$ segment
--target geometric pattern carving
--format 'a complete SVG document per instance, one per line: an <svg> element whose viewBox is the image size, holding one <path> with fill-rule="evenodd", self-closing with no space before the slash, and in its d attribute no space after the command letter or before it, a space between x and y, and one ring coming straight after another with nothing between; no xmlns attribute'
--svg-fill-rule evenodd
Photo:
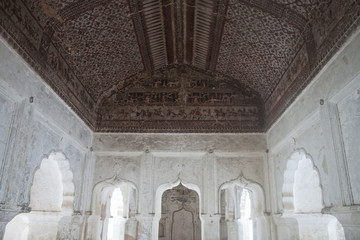
<svg viewBox="0 0 360 240"><path fill-rule="evenodd" d="M136 46L136 38L126 1L112 1L105 5L97 6L80 15L76 18L70 19L57 28L52 40L55 46L63 55L66 60L71 66L75 74L80 80L94 100L96 101L102 92L122 80L142 70L143 69L138 48L130 46Z"/></svg>
<svg viewBox="0 0 360 240"><path fill-rule="evenodd" d="M242 83L252 88L261 94L263 99L267 99L276 85L285 70L286 70L299 49L304 43L304 39L301 35L301 31L290 24L262 10L255 7L249 6L242 2L238 1L231 1L229 8L217 66L217 70L226 74L236 79Z"/></svg>

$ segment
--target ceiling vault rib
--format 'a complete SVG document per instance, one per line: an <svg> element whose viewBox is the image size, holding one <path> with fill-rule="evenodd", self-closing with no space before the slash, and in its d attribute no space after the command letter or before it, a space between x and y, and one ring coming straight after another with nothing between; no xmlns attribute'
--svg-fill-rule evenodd
<svg viewBox="0 0 360 240"><path fill-rule="evenodd" d="M144 67L146 71L151 71L153 68L153 62L150 53L150 45L146 30L144 29L145 23L145 22L140 1L136 1L128 0L128 3L132 17L135 33L138 43L143 62Z"/></svg>
<svg viewBox="0 0 360 240"><path fill-rule="evenodd" d="M174 36L176 40L174 41L176 45L176 62L179 63L183 63L184 61L184 10L184 0L173 0L175 4L174 8L174 21L175 29L174 27L175 36ZM176 25L175 23L176 20Z"/></svg>
<svg viewBox="0 0 360 240"><path fill-rule="evenodd" d="M195 61L196 55L197 57L198 50L196 45L197 41L198 34L197 33L198 24L199 18L198 19L199 9L199 0L194 0L195 4L193 5L197 6L196 10L194 6L194 15L193 32L193 36L192 40L193 40L191 47L192 47L192 53L191 64L195 66L197 65Z"/></svg>
<svg viewBox="0 0 360 240"><path fill-rule="evenodd" d="M143 0L143 12L145 21L144 24L150 44L150 56L153 62L153 67L152 71L167 65L169 63L168 56L171 60L171 54L167 54L168 45L172 43L168 41L167 35L166 33L168 29L171 33L171 26L163 18L171 18L171 10L170 1L166 0L165 3L161 0Z"/></svg>
<svg viewBox="0 0 360 240"><path fill-rule="evenodd" d="M229 0L218 0L216 5L214 5L213 19L213 23L212 28L209 34L209 48L207 58L207 62L206 69L213 71L215 71L218 57L220 49L220 46L223 33L226 20L226 16L229 3Z"/></svg>
<svg viewBox="0 0 360 240"><path fill-rule="evenodd" d="M174 48L174 31L173 10L173 1L169 0L164 0L163 3L163 16L164 32L166 41L166 49L168 65L174 63L174 55L176 54Z"/></svg>
<svg viewBox="0 0 360 240"><path fill-rule="evenodd" d="M212 9L214 4L217 4L212 1L208 0L199 2L201 1L196 2L197 6L195 14L194 27L194 42L193 65L202 69L206 69L206 57L208 53L208 49L210 48L209 36L212 23L212 13L213 15Z"/></svg>
<svg viewBox="0 0 360 240"><path fill-rule="evenodd" d="M191 65L192 64L193 46L194 28L195 8L194 1L192 0L184 0L186 1L184 9L185 18L184 41L184 62Z"/></svg>

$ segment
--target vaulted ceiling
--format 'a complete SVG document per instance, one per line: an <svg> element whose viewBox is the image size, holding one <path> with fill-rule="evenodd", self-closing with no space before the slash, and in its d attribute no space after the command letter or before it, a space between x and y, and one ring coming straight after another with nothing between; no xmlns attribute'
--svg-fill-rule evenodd
<svg viewBox="0 0 360 240"><path fill-rule="evenodd" d="M266 131L332 56L355 28L360 25L360 1L354 0L133 0L1 0L0 29L1 34L88 125L95 131L133 132L259 132Z"/></svg>

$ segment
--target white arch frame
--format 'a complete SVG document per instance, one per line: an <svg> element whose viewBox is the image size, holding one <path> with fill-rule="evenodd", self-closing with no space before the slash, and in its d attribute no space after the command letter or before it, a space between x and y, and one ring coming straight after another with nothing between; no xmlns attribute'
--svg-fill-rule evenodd
<svg viewBox="0 0 360 240"><path fill-rule="evenodd" d="M218 212L220 212L221 208L221 201L220 203L221 195L221 191L228 188L235 186L239 186L250 190L253 192L253 196L254 202L259 203L261 204L257 204L258 208L254 210L254 217L257 217L264 216L265 208L265 198L264 191L263 187L259 184L253 181L249 180L244 177L242 173L241 173L238 178L231 180L220 185L218 192Z"/></svg>
<svg viewBox="0 0 360 240"><path fill-rule="evenodd" d="M44 160L47 160L53 158L57 163L61 177L61 181L63 186L63 197L61 209L62 212L71 212L73 211L73 207L75 195L75 186L73 180L73 173L68 159L63 152L59 151L52 151L41 160L40 164L33 173L32 176L32 181L30 186L29 197L29 206L31 203L31 191L33 187L34 183L34 179L35 175L42 166Z"/></svg>
<svg viewBox="0 0 360 240"><path fill-rule="evenodd" d="M73 210L75 191L75 186L73 180L73 173L68 159L63 152L59 151L52 151L47 155L45 155L42 159L39 165L35 170L32 175L32 180L28 194L29 204L31 207L31 193L34 186L34 182L35 174L42 168L44 161L52 159L57 163L58 170L60 174L61 179L61 183L63 187L62 194L61 210L57 212L51 211L47 213L46 209L40 211L36 214L40 214L44 213L47 218L51 218L52 220L57 219L57 223L58 225L62 217L71 216ZM17 217L21 216L25 221L29 221L29 216L38 217L36 218L42 219L42 217L31 215L38 210L31 210L26 213L20 213L14 216L14 218L10 221L9 221L7 225ZM51 213L58 216L52 216L48 214ZM6 233L6 227L5 229L5 235Z"/></svg>
<svg viewBox="0 0 360 240"><path fill-rule="evenodd" d="M91 204L92 214L97 213L97 208L102 208L96 204L99 199L100 197L101 199L101 194L100 194L103 190L107 188L111 188L113 189L118 188L125 184L127 184L132 188L135 190L136 199L135 200L135 204L136 212L138 212L138 197L139 199L138 193L138 189L135 183L132 182L121 178L116 175L113 176L113 177L106 179L95 184L93 188L92 195Z"/></svg>
<svg viewBox="0 0 360 240"><path fill-rule="evenodd" d="M159 222L161 218L161 208L162 196L165 191L173 188L179 185L180 183L187 188L194 191L198 194L199 198L199 209L203 209L201 207L201 193L200 188L196 185L191 183L187 183L182 180L182 179L178 178L175 182L162 184L157 188L155 196L155 214L153 219L152 230L152 239L154 240L158 240ZM199 212L199 216L201 223L201 238L203 239L204 234L203 219L202 219L200 211Z"/></svg>
<svg viewBox="0 0 360 240"><path fill-rule="evenodd" d="M138 189L135 183L132 182L121 178L115 174L113 177L103 180L95 184L92 191L91 206L92 213L90 217L88 218L87 223L88 224L92 224L90 223L92 222L88 220L91 219L96 221L98 220L97 218L101 216L101 204L98 204L99 202L102 203L104 199L101 198L108 196L108 192L109 193L112 193L114 189L119 188L124 185L127 184L132 188L134 189L135 193L135 204L136 214L138 211ZM98 234L100 225L99 227L97 224L95 228L94 228L89 232L92 237L94 237L94 235ZM128 215L128 213L130 209L128 207L126 210ZM107 194L102 194L106 190Z"/></svg>
<svg viewBox="0 0 360 240"><path fill-rule="evenodd" d="M218 190L218 212L222 211L221 210L221 191L230 188L237 186L244 188L252 192L253 203L252 209L253 211L252 216L253 220L259 221L264 224L259 225L256 231L259 235L257 239L268 239L270 230L269 229L269 222L265 218L265 210L266 206L265 197L265 192L262 186L258 183L254 181L245 178L241 172L238 178L237 178L221 184Z"/></svg>
<svg viewBox="0 0 360 240"><path fill-rule="evenodd" d="M283 178L282 195L282 201L281 201L284 213L289 214L295 213L295 200L294 196L295 174L298 169L299 163L302 159L304 157L311 161L313 170L316 172L319 179L319 186L321 190L321 203L324 207L323 192L323 188L321 182L320 173L314 164L313 158L303 149L296 149L290 156L287 161L286 168L284 172Z"/></svg>

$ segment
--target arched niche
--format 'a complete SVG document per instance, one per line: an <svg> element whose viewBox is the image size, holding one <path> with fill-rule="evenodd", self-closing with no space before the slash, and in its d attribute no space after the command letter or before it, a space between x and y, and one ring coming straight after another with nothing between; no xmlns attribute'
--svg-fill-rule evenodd
<svg viewBox="0 0 360 240"><path fill-rule="evenodd" d="M159 229L159 222L161 218L162 202L162 197L165 191L172 189L181 184L181 185L190 190L192 190L196 192L199 198L199 209L201 209L201 198L200 189L197 185L183 182L181 179L177 179L175 182L162 184L157 188L155 196L155 214L153 219L152 230L152 239L154 240L158 240L159 238L159 230L163 231L163 229ZM201 228L201 236L204 236L203 231L203 225ZM202 224L202 219L200 213L199 214L199 218Z"/></svg>
<svg viewBox="0 0 360 240"><path fill-rule="evenodd" d="M342 226L334 216L321 213L324 207L321 182L319 173L313 162L311 157L307 154L305 150L301 149L295 151L290 157L287 162L286 169L284 173L284 180L282 190L283 216L284 224L290 226L291 229L298 229L298 239L333 239L335 240L344 239L344 232ZM293 219L296 220L295 225Z"/></svg>
<svg viewBox="0 0 360 240"><path fill-rule="evenodd" d="M122 233L115 233L120 237L117 239L125 239L128 237L136 237L136 225L135 216L137 212L138 200L138 191L136 185L129 181L122 179L115 175L114 177L103 181L96 184L93 189L91 208L92 208L92 214L89 218L87 223L88 227L87 237L93 239L108 239L109 225L110 219L115 220L117 225L115 228L122 228ZM112 198L117 190L120 190L123 203L123 208L121 212L121 216L116 216L117 220L114 219L111 213L111 206Z"/></svg>
<svg viewBox="0 0 360 240"><path fill-rule="evenodd" d="M8 240L21 239L55 239L58 233L58 227L59 221L64 217L69 216L73 213L74 192L73 175L70 167L70 163L63 153L59 152L53 152L47 157L42 160L39 169L35 171L30 192L30 203L31 211L28 213L23 213L18 215L11 221L8 224L5 231L4 239Z"/></svg>
<svg viewBox="0 0 360 240"><path fill-rule="evenodd" d="M284 178L282 190L282 199L284 211L286 213L320 213L323 208L322 190L320 182L319 172L315 167L311 158L304 150L296 150L288 160L284 174Z"/></svg>
<svg viewBox="0 0 360 240"><path fill-rule="evenodd" d="M43 159L39 169L35 172L30 193L30 206L33 211L55 211L72 212L74 200L74 193L73 174L70 168L70 164L66 157L60 152L55 152L50 154L48 158Z"/></svg>
<svg viewBox="0 0 360 240"><path fill-rule="evenodd" d="M219 198L218 212L221 214L220 226L221 232L221 239L244 239L244 237L249 237L251 231L251 239L267 239L269 235L268 232L268 223L264 216L265 206L264 190L258 183L248 180L241 174L237 179L224 183L220 186L218 194ZM245 215L242 208L249 203L245 201L251 201L251 216L243 216ZM250 196L245 197L246 192ZM251 229L249 231L249 227L254 227Z"/></svg>

